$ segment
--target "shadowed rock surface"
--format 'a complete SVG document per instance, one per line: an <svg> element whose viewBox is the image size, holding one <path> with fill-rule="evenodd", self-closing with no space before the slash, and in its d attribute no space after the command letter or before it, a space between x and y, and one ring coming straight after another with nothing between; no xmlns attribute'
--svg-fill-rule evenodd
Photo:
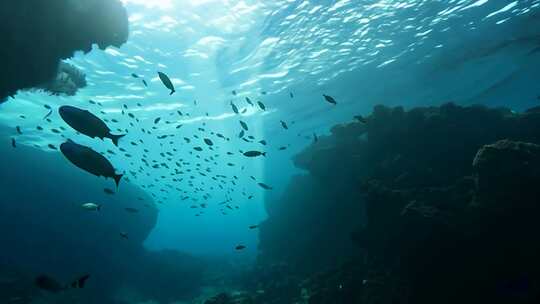
<svg viewBox="0 0 540 304"><path fill-rule="evenodd" d="M127 13L119 0L92 0L84 1L62 0L49 1L33 0L22 0L20 1L1 1L0 6L0 19L2 23L0 30L0 64L2 68L0 72L0 102L13 95L19 90L36 87L53 81L58 73L60 60L70 58L75 51L90 52L93 44L97 44L101 49L111 46L120 47L128 38L128 24Z"/></svg>
<svg viewBox="0 0 540 304"><path fill-rule="evenodd" d="M281 201L268 202L269 219L260 226L260 248L259 265L253 275L256 279L247 284L251 290L265 290L264 295L254 295L255 303L307 303L311 304L366 303L530 303L539 297L540 265L536 257L540 254L539 223L537 219L540 214L540 114L534 109L522 114L514 113L507 109L491 109L480 106L461 107L450 103L437 107L415 108L407 111L400 107L377 106L364 122L354 122L334 127L330 136L321 138L296 157L295 164L310 173L294 178ZM350 247L350 241L356 244L356 250L343 250ZM297 191L311 193L304 199Z"/></svg>

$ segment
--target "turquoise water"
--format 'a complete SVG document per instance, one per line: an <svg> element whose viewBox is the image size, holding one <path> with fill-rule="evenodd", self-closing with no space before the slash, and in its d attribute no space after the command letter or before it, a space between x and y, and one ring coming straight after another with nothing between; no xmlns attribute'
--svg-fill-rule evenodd
<svg viewBox="0 0 540 304"><path fill-rule="evenodd" d="M53 96L37 91L21 91L12 99L0 106L0 123L10 128L21 127L24 133L16 138L19 145L36 146L49 153L59 153L48 148L48 143L57 146L68 137L102 152L113 149L116 155L107 155L119 172L125 172L129 182L140 187L153 198L159 211L157 223L144 244L149 250L176 249L193 254L212 255L242 255L247 260L253 260L257 253L258 233L245 228L260 223L268 216L264 203L279 199L291 177L302 171L293 165L292 157L314 141L314 135L323 136L336 124L351 121L356 114L367 115L375 104L412 106L437 105L450 100L460 104L482 103L491 106L506 106L516 111L537 105L539 94L540 0L517 1L505 0L367 0L313 1L219 0L122 0L128 12L130 30L128 42L119 48L94 49L89 53L76 52L68 61L86 74L88 85L73 96ZM85 108L107 121L114 133L130 132L120 141L121 153L109 140L101 141L78 135L63 122L55 109L66 104ZM177 89L172 96L158 78L157 71L166 72ZM239 138L240 120L247 124L255 142L249 143ZM268 152L266 157L246 158L238 151L257 150ZM144 154L147 161L166 162L170 168L151 168L140 161ZM266 110L247 104L245 97L265 103ZM48 111L43 105L52 106L51 124L42 120ZM184 175L170 176L179 161ZM325 102L323 94L335 97L337 106ZM241 254L233 250L238 243L248 247ZM209 137L215 145L212 152L204 142ZM59 134L50 131L61 126L67 129ZM271 185L272 190L261 189L259 182ZM233 113L231 102L238 106L240 114ZM171 134L176 136L160 140L156 137ZM221 133L230 140L219 138L214 133ZM289 128L285 131L280 121L286 122ZM44 127L44 131L35 130L38 125ZM192 149L201 146L202 153ZM224 179L211 179L222 174Z"/></svg>

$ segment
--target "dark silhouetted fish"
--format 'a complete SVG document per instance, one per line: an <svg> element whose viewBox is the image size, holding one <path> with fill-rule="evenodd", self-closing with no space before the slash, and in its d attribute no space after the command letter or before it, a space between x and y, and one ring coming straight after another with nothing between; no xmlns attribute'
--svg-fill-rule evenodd
<svg viewBox="0 0 540 304"><path fill-rule="evenodd" d="M273 188L263 183L258 183L258 185L262 188L266 190L272 190Z"/></svg>
<svg viewBox="0 0 540 304"><path fill-rule="evenodd" d="M204 141L207 145L212 146L213 146L213 143L210 139L206 138L205 137Z"/></svg>
<svg viewBox="0 0 540 304"><path fill-rule="evenodd" d="M138 209L134 208L126 207L128 208L125 208L126 211L132 213L138 213L139 211Z"/></svg>
<svg viewBox="0 0 540 304"><path fill-rule="evenodd" d="M92 138L96 137L101 139L106 138L111 139L114 144L118 147L118 140L126 135L114 135L109 132L111 131L103 121L96 116L89 112L89 111L70 106L63 106L59 108L59 113L63 120L74 129L79 132Z"/></svg>
<svg viewBox="0 0 540 304"><path fill-rule="evenodd" d="M248 152L244 152L243 155L247 157L251 157L266 156L266 152L254 151L246 151Z"/></svg>
<svg viewBox="0 0 540 304"><path fill-rule="evenodd" d="M129 239L128 234L129 233L124 232L120 232L120 234L121 238L125 239Z"/></svg>
<svg viewBox="0 0 540 304"><path fill-rule="evenodd" d="M287 130L288 129L288 125L286 124L287 123L281 120L280 122L283 128Z"/></svg>
<svg viewBox="0 0 540 304"><path fill-rule="evenodd" d="M13 137L11 140L11 144L13 148L16 148L16 141Z"/></svg>
<svg viewBox="0 0 540 304"><path fill-rule="evenodd" d="M260 108L264 111L266 111L266 106L260 101L257 102Z"/></svg>
<svg viewBox="0 0 540 304"><path fill-rule="evenodd" d="M248 229L255 229L259 227L258 225L253 225L248 227L250 228Z"/></svg>
<svg viewBox="0 0 540 304"><path fill-rule="evenodd" d="M247 247L243 245L239 245L234 248L239 251L240 250L242 250L246 248Z"/></svg>
<svg viewBox="0 0 540 304"><path fill-rule="evenodd" d="M104 188L104 192L107 194L112 195L116 194L115 193L112 189L108 188Z"/></svg>
<svg viewBox="0 0 540 304"><path fill-rule="evenodd" d="M60 145L60 150L69 161L79 168L97 176L102 176L114 179L117 187L123 175L121 174L116 174L114 167L112 165L104 156L88 147L76 143L70 140Z"/></svg>
<svg viewBox="0 0 540 304"><path fill-rule="evenodd" d="M327 102L328 102L335 105L337 104L337 101L332 97L328 95L323 94L323 96Z"/></svg>
<svg viewBox="0 0 540 304"><path fill-rule="evenodd" d="M148 85L146 81L146 80L143 79L142 82L145 87L148 87Z"/></svg>
<svg viewBox="0 0 540 304"><path fill-rule="evenodd" d="M165 74L161 72L158 72L158 75L160 79L165 86L166 87L170 90L171 90L170 95L172 95L175 93L175 89L169 77Z"/></svg>
<svg viewBox="0 0 540 304"><path fill-rule="evenodd" d="M50 277L45 275L41 275L36 278L34 282L36 286L40 289L53 293L59 293L66 290L71 289L75 289L84 288L86 282L90 275L85 275L81 277L69 284L65 285L62 284Z"/></svg>
<svg viewBox="0 0 540 304"><path fill-rule="evenodd" d="M138 75L134 73L133 73L130 75L134 78L140 78L139 75Z"/></svg>
<svg viewBox="0 0 540 304"><path fill-rule="evenodd" d="M234 113L239 114L239 111L237 107L234 103L231 102L230 104L231 104L232 109Z"/></svg>
<svg viewBox="0 0 540 304"><path fill-rule="evenodd" d="M241 121L239 121L240 124L242 128L246 131L248 131L248 126L245 122Z"/></svg>

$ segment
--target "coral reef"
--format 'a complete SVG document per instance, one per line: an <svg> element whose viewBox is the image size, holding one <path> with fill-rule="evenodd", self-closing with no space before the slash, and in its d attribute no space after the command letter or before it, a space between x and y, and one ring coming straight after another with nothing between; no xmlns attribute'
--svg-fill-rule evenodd
<svg viewBox="0 0 540 304"><path fill-rule="evenodd" d="M532 231L540 231L538 219L540 208L540 114L534 109L521 114L505 109L491 109L480 106L463 107L450 103L437 107L415 108L407 111L400 107L392 108L376 105L372 114L355 122L334 127L330 136L321 138L296 157L295 164L310 174L294 178L282 201L268 203L269 219L261 225L259 268L272 269L277 262L289 266L287 271L263 280L259 278L257 288L271 293L273 283L301 276L304 280L297 279L288 303L333 304L341 303L528 303L539 296L540 264L535 257L540 254L539 236ZM294 192L310 187L311 195L304 199ZM354 242L359 250L344 251L349 245ZM268 299L257 303L287 303ZM316 273L313 261L317 261L318 269L329 269ZM301 227L311 227L303 234Z"/></svg>
<svg viewBox="0 0 540 304"><path fill-rule="evenodd" d="M0 72L0 102L13 95L19 90L33 88L53 81L58 73L59 61L71 57L75 51L89 52L95 43L102 49L111 46L120 47L128 38L128 25L127 14L121 2L117 0L92 0L84 1L62 0L49 1L33 0L25 1L0 1L0 19L2 23L0 34L0 60L2 68Z"/></svg>

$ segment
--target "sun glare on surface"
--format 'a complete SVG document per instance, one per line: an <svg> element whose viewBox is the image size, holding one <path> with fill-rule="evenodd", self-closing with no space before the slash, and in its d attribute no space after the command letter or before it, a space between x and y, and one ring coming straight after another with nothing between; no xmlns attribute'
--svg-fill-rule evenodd
<svg viewBox="0 0 540 304"><path fill-rule="evenodd" d="M168 9L173 7L173 0L123 0L121 1L125 4L132 4L143 5L150 8L153 8Z"/></svg>

